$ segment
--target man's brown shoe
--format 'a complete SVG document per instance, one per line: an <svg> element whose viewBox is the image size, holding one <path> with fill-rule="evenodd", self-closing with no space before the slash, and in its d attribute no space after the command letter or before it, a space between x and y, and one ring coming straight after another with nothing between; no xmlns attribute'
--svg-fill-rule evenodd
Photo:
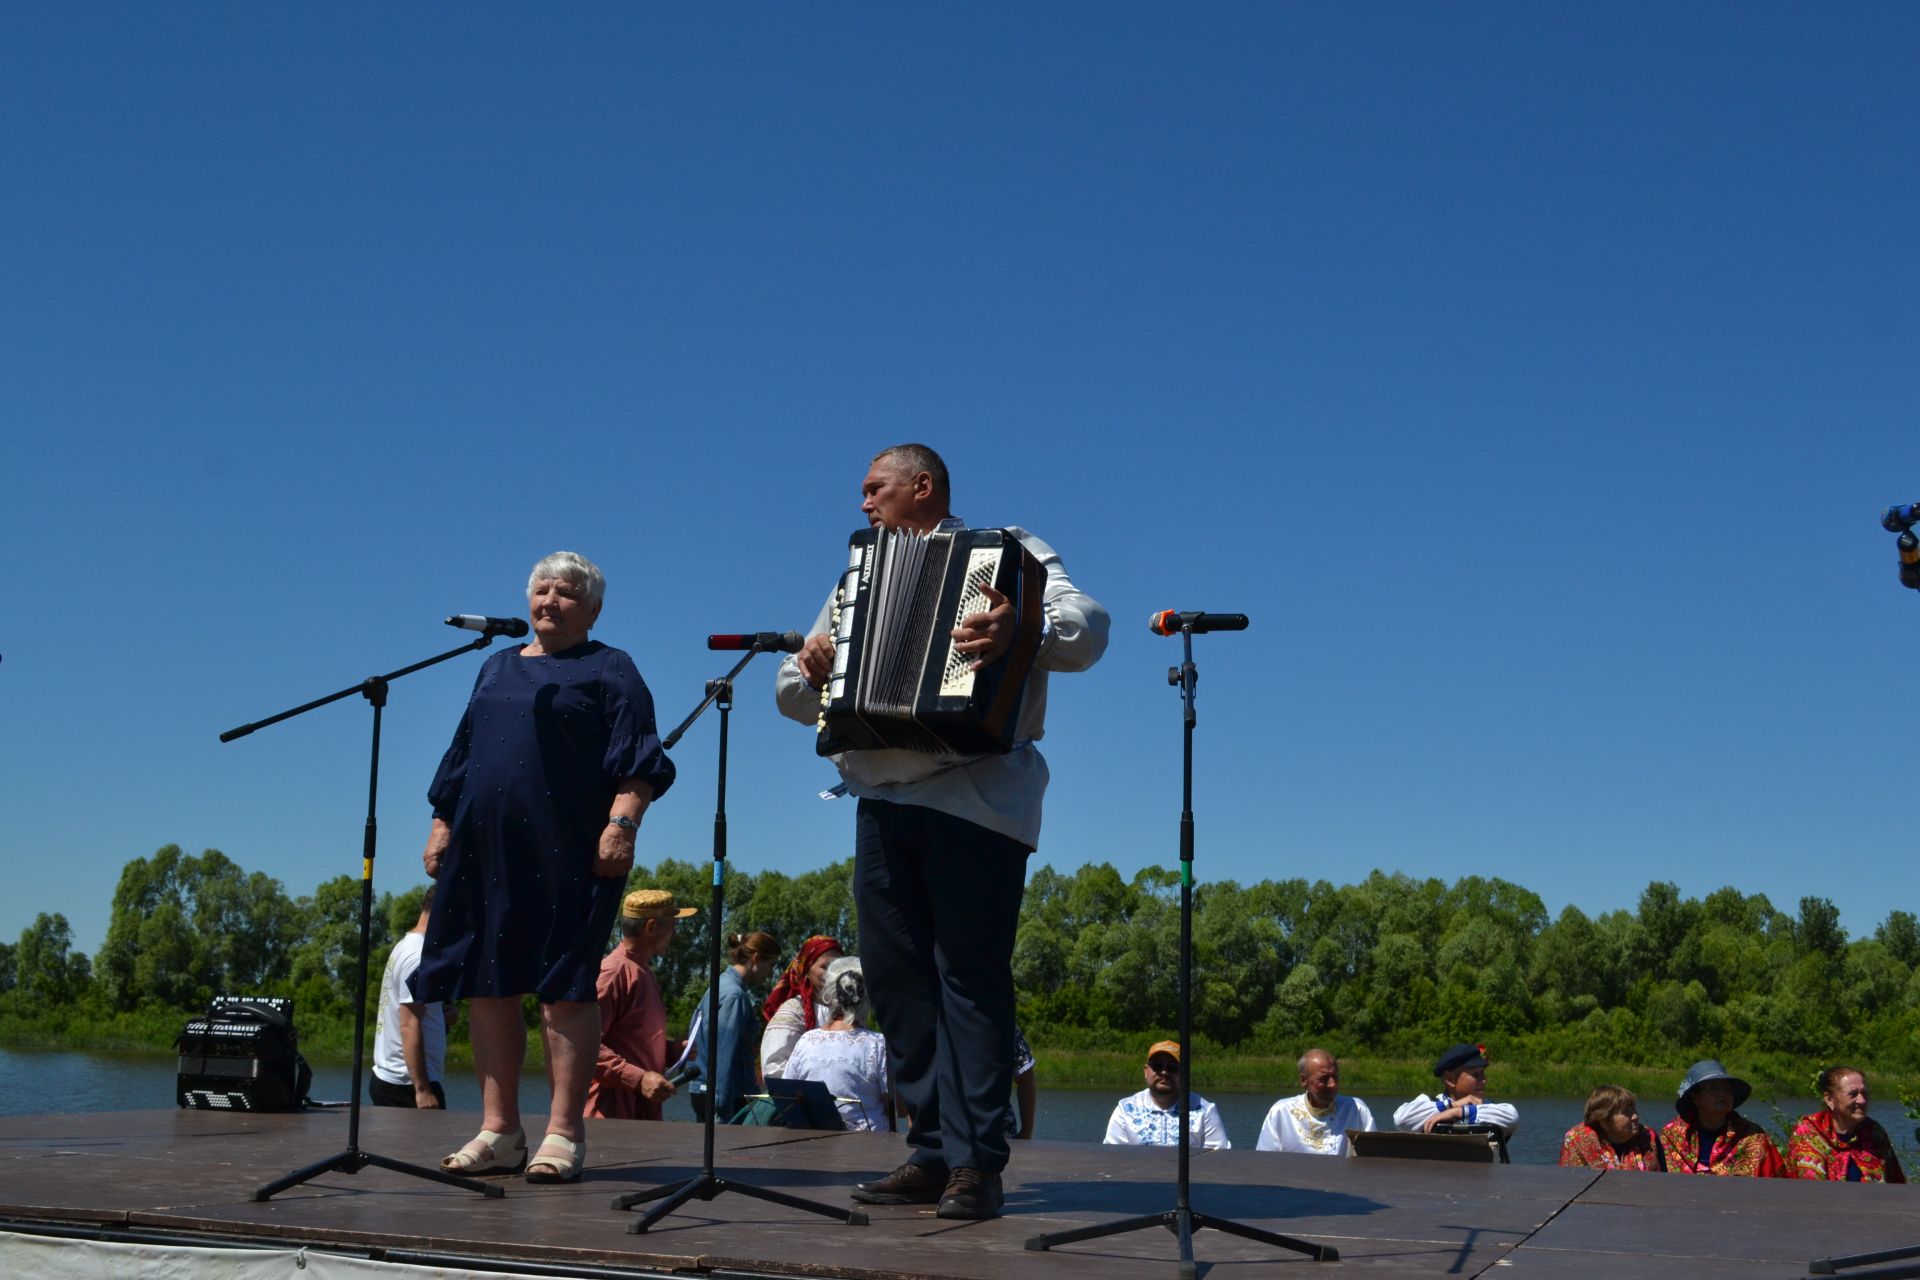
<svg viewBox="0 0 1920 1280"><path fill-rule="evenodd" d="M943 1219L984 1219L996 1216L1004 1203L1002 1181L999 1174L966 1167L953 1169L939 1201L937 1216Z"/></svg>
<svg viewBox="0 0 1920 1280"><path fill-rule="evenodd" d="M949 1180L945 1171L908 1162L899 1166L883 1178L869 1182L857 1184L850 1191L851 1198L860 1203L880 1205L907 1204L934 1204L940 1202Z"/></svg>

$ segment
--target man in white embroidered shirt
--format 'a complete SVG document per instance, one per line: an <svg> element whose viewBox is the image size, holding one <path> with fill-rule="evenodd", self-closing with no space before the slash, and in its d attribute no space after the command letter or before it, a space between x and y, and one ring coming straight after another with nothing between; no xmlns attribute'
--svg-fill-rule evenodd
<svg viewBox="0 0 1920 1280"><path fill-rule="evenodd" d="M1091 667L1107 645L1108 617L1101 605L1074 587L1057 552L1025 530L1008 529L1044 567L1042 631L1018 710L1015 745L1005 754L938 756L901 749L848 750L833 757L845 789L857 797L854 877L861 949L879 1022L884 1026L898 1095L912 1116L906 1161L889 1175L854 1187L853 1199L874 1204L937 1203L940 1218L992 1218L1003 1205L1001 1174L1009 1155L1005 1118L1014 1065L1013 949L1028 856L1038 845L1047 766L1034 743L1043 736L1048 675ZM875 455L862 485L861 512L873 526L924 533L966 527L950 510L948 467L931 448L908 443ZM800 650L779 668L775 693L782 714L813 726L834 659L831 596ZM1014 644L1013 604L989 589L988 610L963 617L952 630L955 649L979 669L1002 658Z"/></svg>
<svg viewBox="0 0 1920 1280"><path fill-rule="evenodd" d="M1144 1071L1146 1088L1120 1101L1111 1115L1103 1141L1107 1144L1176 1146L1179 1140L1180 1118L1178 1108L1184 1071L1181 1065L1180 1046L1175 1041L1160 1041L1150 1046ZM1188 1147L1222 1150L1231 1146L1216 1106L1198 1094L1189 1094Z"/></svg>
<svg viewBox="0 0 1920 1280"><path fill-rule="evenodd" d="M1276 1101L1265 1120L1255 1149L1326 1155L1347 1155L1348 1149L1347 1133L1351 1130L1372 1131L1375 1127L1373 1117L1363 1101L1340 1095L1338 1062L1327 1050L1312 1047L1299 1059L1298 1068L1302 1094Z"/></svg>
<svg viewBox="0 0 1920 1280"><path fill-rule="evenodd" d="M1397 1109L1393 1120L1397 1129L1409 1132L1432 1132L1438 1125L1490 1125L1501 1131L1503 1141L1518 1127L1518 1110L1510 1104L1489 1103L1485 1100L1487 1059L1485 1045L1463 1043L1452 1046L1438 1060L1432 1073L1443 1082L1443 1090L1435 1095L1420 1095Z"/></svg>

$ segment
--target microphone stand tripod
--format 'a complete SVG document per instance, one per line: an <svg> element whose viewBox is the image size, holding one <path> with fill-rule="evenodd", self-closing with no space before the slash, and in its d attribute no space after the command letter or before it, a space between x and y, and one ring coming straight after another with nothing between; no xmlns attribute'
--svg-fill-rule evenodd
<svg viewBox="0 0 1920 1280"><path fill-rule="evenodd" d="M364 833L358 953L356 967L354 1051L347 1148L338 1154L299 1169L252 1191L250 1200L263 1203L283 1190L329 1172L355 1174L369 1165L481 1193L492 1199L505 1195L500 1187L438 1169L406 1163L365 1151L359 1148L359 1138L367 979L369 963L373 871L377 840L376 809L382 714L391 681L490 644L494 634L490 632L459 647L266 718L222 733L219 741L227 742L357 693L368 699L373 711L367 812Z"/></svg>
<svg viewBox="0 0 1920 1280"><path fill-rule="evenodd" d="M781 636L763 632L726 676L707 682L705 700L663 740L663 748L671 749L710 705L719 707L717 806L714 823L708 950L710 984L706 1008L706 1048L704 1070L709 1090L704 1119L703 1162L700 1174L680 1182L615 1196L610 1209L621 1212L648 1201L661 1201L626 1227L629 1234L643 1234L664 1217L691 1200L709 1201L730 1192L839 1220L849 1225L864 1226L869 1221L862 1211L838 1208L781 1192L718 1176L715 1171L715 1137L719 1100L717 1093L718 1014L726 845L726 792L729 728L733 681L757 653L779 651Z"/></svg>
<svg viewBox="0 0 1920 1280"><path fill-rule="evenodd" d="M1184 726L1183 805L1180 821L1181 899L1179 1028L1180 1052L1179 1143L1176 1206L1172 1210L1028 1238L1025 1249L1042 1252L1058 1245L1127 1233L1157 1225L1166 1227L1179 1240L1179 1280L1195 1280L1197 1272L1192 1243L1193 1232L1207 1227L1307 1255L1318 1261L1337 1261L1339 1256L1335 1249L1194 1211L1190 1202L1189 1136L1191 1083L1192 903L1194 832L1192 803L1193 733L1196 724L1195 695L1198 674L1192 658L1192 622L1181 626L1184 651L1183 664L1168 671L1168 684L1181 687Z"/></svg>

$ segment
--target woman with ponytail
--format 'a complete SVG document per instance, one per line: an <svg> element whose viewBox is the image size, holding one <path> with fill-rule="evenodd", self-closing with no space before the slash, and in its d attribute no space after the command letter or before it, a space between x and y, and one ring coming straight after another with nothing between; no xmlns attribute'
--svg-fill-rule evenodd
<svg viewBox="0 0 1920 1280"><path fill-rule="evenodd" d="M706 1106L715 1106L717 1121L728 1123L744 1104L744 1095L757 1091L756 1061L761 1038L761 1018L757 1003L749 989L763 985L778 966L779 942L766 932L755 931L726 936L730 964L719 974L717 1061L714 1068L716 1078L710 1090L697 1084L691 1098L696 1114L704 1120ZM710 995L704 991L695 1007L703 1022L696 1037L693 1061L699 1073L708 1071L705 1015Z"/></svg>

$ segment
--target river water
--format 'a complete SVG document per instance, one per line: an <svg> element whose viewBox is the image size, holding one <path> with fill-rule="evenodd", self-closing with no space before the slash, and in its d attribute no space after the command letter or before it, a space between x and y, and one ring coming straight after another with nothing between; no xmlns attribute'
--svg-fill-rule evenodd
<svg viewBox="0 0 1920 1280"><path fill-rule="evenodd" d="M173 1106L177 1058L165 1056L0 1049L0 1117L17 1114L149 1109ZM1036 1138L1099 1143L1115 1101L1134 1085L1107 1090L1043 1088L1039 1091ZM1563 1134L1580 1120L1584 1100L1560 1097L1513 1098L1522 1111L1522 1125L1510 1143L1510 1158L1517 1163L1555 1163ZM1255 1145L1263 1118L1280 1091L1271 1094L1208 1093L1219 1108L1229 1137L1237 1149ZM317 1064L311 1096L320 1102L348 1098L351 1064ZM1920 1167L1912 1149L1913 1125L1900 1122L1898 1105L1886 1100L1876 1113L1893 1135L1909 1168ZM471 1071L455 1071L444 1083L451 1109L479 1110L479 1088ZM545 1115L547 1101L544 1077L535 1072L523 1082L523 1109L531 1116ZM1390 1124L1393 1109L1405 1099L1361 1095L1382 1127ZM1642 1117L1653 1125L1671 1116L1665 1098L1642 1100ZM1769 1126L1773 1112L1757 1096L1742 1111L1758 1123ZM1779 1111L1797 1117L1816 1108L1812 1099L1780 1100ZM668 1103L667 1120L692 1123L694 1118L683 1097Z"/></svg>

